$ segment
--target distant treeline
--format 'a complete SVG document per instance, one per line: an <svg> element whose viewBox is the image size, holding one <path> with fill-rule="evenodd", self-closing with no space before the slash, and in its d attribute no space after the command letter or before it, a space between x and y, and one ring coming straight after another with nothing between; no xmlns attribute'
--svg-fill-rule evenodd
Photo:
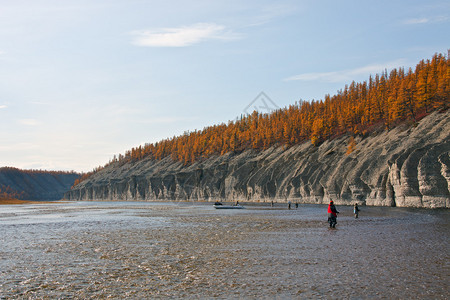
<svg viewBox="0 0 450 300"><path fill-rule="evenodd" d="M446 55L436 53L431 60L422 60L416 65L415 70L400 68L382 72L361 83L353 82L337 92L335 96L325 95L324 100L301 101L286 108L279 109L269 114L263 114L256 111L249 115L241 116L238 120L209 127L169 138L153 144L147 144L126 151L125 155L114 156L109 163L83 175L75 185L109 165L147 158L159 160L170 156L173 160L181 162L186 165L213 155L221 155L231 151L236 153L249 149L263 150L274 145L282 145L291 146L309 140L316 146L328 139L347 133L354 135L364 135L373 130L381 127L387 130L406 120L414 125L416 121L434 110L445 110L449 108L450 90L450 49Z"/></svg>
<svg viewBox="0 0 450 300"><path fill-rule="evenodd" d="M35 170L23 170L12 167L0 167L0 200L11 199L45 199L49 200L57 198L61 194L81 175L73 171L57 171Z"/></svg>
<svg viewBox="0 0 450 300"><path fill-rule="evenodd" d="M73 171L53 171L37 169L21 169L13 167L0 167L0 173L16 173L35 174L43 174L60 175L77 174L77 172Z"/></svg>
<svg viewBox="0 0 450 300"><path fill-rule="evenodd" d="M18 192L14 190L10 187L8 186L4 186L0 185L0 200L20 199L24 197L24 192Z"/></svg>

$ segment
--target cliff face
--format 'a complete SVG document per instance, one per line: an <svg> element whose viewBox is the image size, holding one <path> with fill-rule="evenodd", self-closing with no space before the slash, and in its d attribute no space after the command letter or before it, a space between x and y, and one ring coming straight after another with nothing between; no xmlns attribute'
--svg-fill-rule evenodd
<svg viewBox="0 0 450 300"><path fill-rule="evenodd" d="M39 171L25 171L13 168L0 168L0 187L8 187L17 192L22 194L21 198L27 200L58 200L63 198L65 192L69 191L75 180L80 174L72 173L63 173Z"/></svg>
<svg viewBox="0 0 450 300"><path fill-rule="evenodd" d="M450 207L450 111L443 113L434 113L421 120L415 127L400 126L392 130L373 134L364 138L356 138L356 146L351 154L346 154L349 142L349 136L338 138L315 147L308 142L288 148L282 147L275 147L259 152L251 150L235 155L229 154L216 157L185 167L169 158L158 161L146 159L132 163L111 165L94 175L65 194L65 198L72 200L200 200L213 201L217 200L234 201L295 201L301 203L327 203L331 198L338 204L351 204L355 202L368 205L436 208L437 207Z"/></svg>

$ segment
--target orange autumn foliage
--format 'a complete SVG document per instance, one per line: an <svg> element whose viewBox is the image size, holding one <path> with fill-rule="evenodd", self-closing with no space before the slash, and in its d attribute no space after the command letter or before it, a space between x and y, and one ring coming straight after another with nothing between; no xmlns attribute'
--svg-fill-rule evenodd
<svg viewBox="0 0 450 300"><path fill-rule="evenodd" d="M382 124L387 131L400 122L408 121L414 123L421 117L434 110L445 110L449 108L450 90L450 64L449 55L435 54L431 60L423 60L418 63L414 71L410 68L407 72L402 68L394 69L388 74L387 70L361 83L353 82L337 92L334 96L326 95L323 101L302 101L266 115L255 111L227 124L214 125L155 143L133 148L123 155L115 156L106 166L97 168L81 177L75 185L109 165L147 158L157 160L169 157L186 165L216 155L222 155L229 152L237 153L248 149L263 150L275 145L292 146L309 140L316 146L328 139L347 133L354 135L364 135L374 124Z"/></svg>

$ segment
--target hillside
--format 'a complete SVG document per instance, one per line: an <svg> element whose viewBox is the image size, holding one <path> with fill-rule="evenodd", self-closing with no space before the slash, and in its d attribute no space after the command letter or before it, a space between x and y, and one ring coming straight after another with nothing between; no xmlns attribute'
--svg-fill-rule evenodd
<svg viewBox="0 0 450 300"><path fill-rule="evenodd" d="M227 124L214 125L155 143L137 147L84 175L76 181L72 190L64 196L69 199L169 200L290 201L320 203L333 199L340 203L359 201L363 204L424 207L449 207L449 149L450 55L436 54L431 59L419 61L414 70L394 69L388 74L387 70L361 83L352 82L333 96L327 95L320 101L302 101L268 114L253 112Z"/></svg>
<svg viewBox="0 0 450 300"><path fill-rule="evenodd" d="M59 172L35 170L21 170L16 168L4 167L0 169L0 198L8 199L9 198L13 198L29 200L57 200L61 199L66 191L68 191L80 174L72 172Z"/></svg>
<svg viewBox="0 0 450 300"><path fill-rule="evenodd" d="M283 145L271 147L262 151L251 149L237 153L229 152L223 155L215 155L203 160L187 165L168 157L158 160L149 157L133 161L111 163L81 182L64 195L66 199L75 200L200 200L213 201L217 200L236 201L295 201L301 203L327 203L331 198L339 204L351 204L356 201L360 204L409 207L450 207L450 110L443 112L435 112L419 121L415 126L404 124L389 130L379 130L353 139L353 135L347 134L328 140L317 146L308 141L289 147Z"/></svg>
<svg viewBox="0 0 450 300"><path fill-rule="evenodd" d="M249 150L264 151L272 147L298 145L306 141L311 141L313 145L318 146L323 142L345 134L351 134L357 136L365 136L378 126L386 130L390 130L405 122L413 124L432 111L444 111L449 108L450 90L450 55L436 54L429 60L423 60L418 63L414 71L410 68L407 72L402 68L394 69L388 74L387 70L361 83L352 82L334 96L326 95L323 101L300 101L286 108L280 109L268 114L261 114L256 111L249 115L242 115L239 119L223 124L214 125L155 143L133 148L123 155L115 156L106 166L101 166L86 174L74 184L77 184L103 168L118 162L122 164L149 158L159 160L169 157L176 161L182 162L185 166L206 159L231 152L236 154Z"/></svg>

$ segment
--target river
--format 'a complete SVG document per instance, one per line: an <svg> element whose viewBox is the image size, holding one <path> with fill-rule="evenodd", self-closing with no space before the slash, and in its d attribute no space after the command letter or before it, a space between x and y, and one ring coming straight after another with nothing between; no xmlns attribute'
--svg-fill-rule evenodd
<svg viewBox="0 0 450 300"><path fill-rule="evenodd" d="M326 205L300 205L298 209L288 210L285 204L278 204L273 208L265 204L248 204L244 210L215 210L210 203L175 202L171 203L139 202L58 202L49 204L13 205L0 205L0 299L49 299L62 298L85 299L163 299L167 298L202 299L448 299L450 272L450 211L380 207L361 207L360 218L354 219L351 207L338 206L339 213L337 229L329 229L326 220Z"/></svg>

